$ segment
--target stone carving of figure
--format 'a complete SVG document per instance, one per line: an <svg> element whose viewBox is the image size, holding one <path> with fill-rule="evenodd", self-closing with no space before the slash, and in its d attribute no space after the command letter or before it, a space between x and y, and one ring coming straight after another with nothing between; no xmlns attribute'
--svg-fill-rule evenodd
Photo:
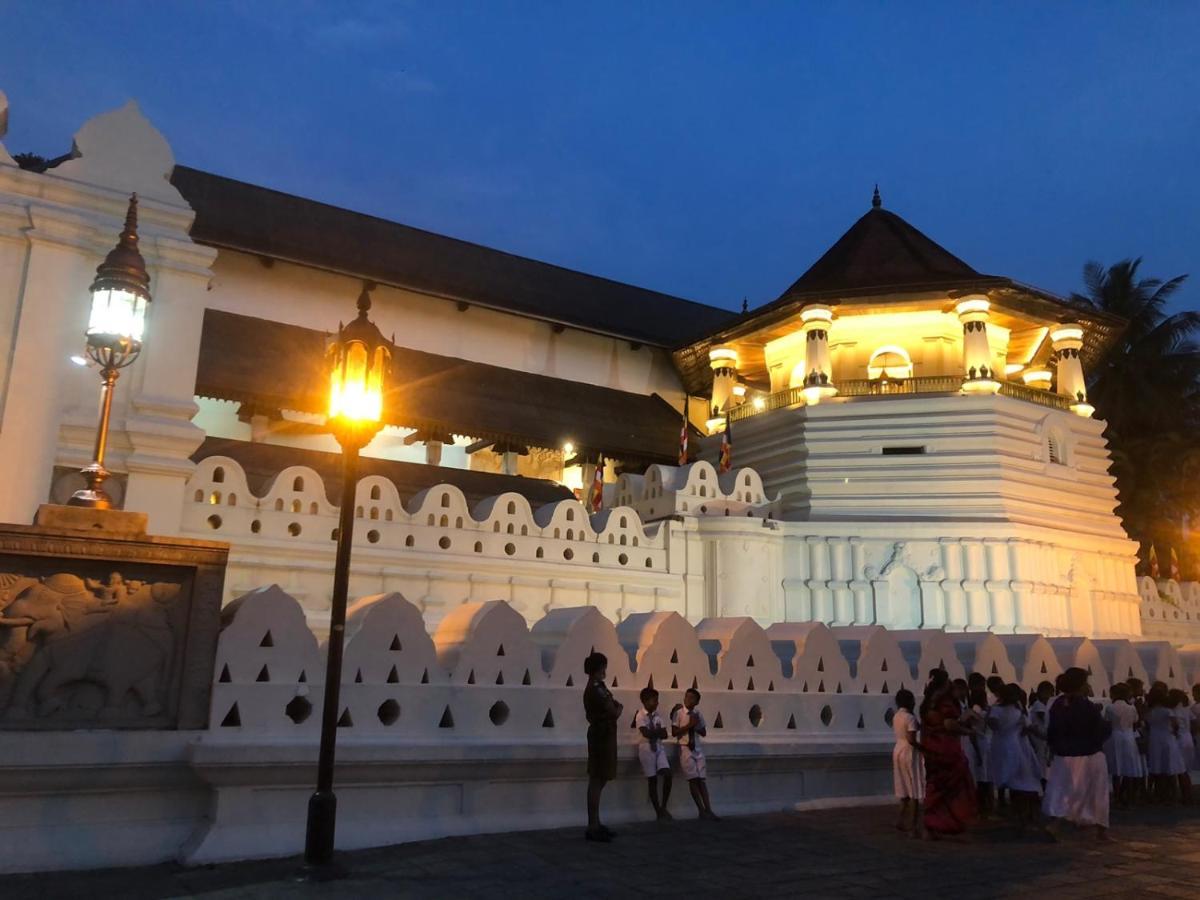
<svg viewBox="0 0 1200 900"><path fill-rule="evenodd" d="M142 717L162 714L176 643L171 613L180 592L180 585L127 580L113 572L106 583L65 573L35 581L27 579L0 613L0 704L7 719L51 716L91 705L85 698L99 694L99 715L110 718L130 714L129 700L136 700Z"/></svg>

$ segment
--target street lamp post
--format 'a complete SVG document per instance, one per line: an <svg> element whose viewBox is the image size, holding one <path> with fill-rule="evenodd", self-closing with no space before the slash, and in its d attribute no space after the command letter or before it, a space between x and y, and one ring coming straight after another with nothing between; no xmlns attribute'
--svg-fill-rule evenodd
<svg viewBox="0 0 1200 900"><path fill-rule="evenodd" d="M86 336L88 356L100 366L102 382L102 400L92 462L80 471L87 484L69 499L68 505L96 509L110 509L113 501L102 485L109 475L104 465L113 394L120 370L134 362L141 350L147 309L151 299L148 273L138 247L137 222L137 194L130 197L124 226L117 244L97 269L96 277L91 287L92 303Z"/></svg>
<svg viewBox="0 0 1200 900"><path fill-rule="evenodd" d="M388 385L394 346L367 317L372 302L365 286L358 300L358 318L340 329L328 350L330 389L328 426L343 450L342 491L331 608L317 784L308 806L305 859L310 872L318 878L333 874L332 864L335 840L336 804L333 783L349 572L352 546L359 452L382 428L383 401Z"/></svg>

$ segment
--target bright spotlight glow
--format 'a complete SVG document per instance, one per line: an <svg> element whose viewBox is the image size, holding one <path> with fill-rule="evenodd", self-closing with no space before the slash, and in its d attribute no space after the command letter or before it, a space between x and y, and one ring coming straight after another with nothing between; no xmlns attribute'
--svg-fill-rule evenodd
<svg viewBox="0 0 1200 900"><path fill-rule="evenodd" d="M562 449L563 454L567 456L574 454L575 448L573 442L568 441L563 444Z"/></svg>
<svg viewBox="0 0 1200 900"><path fill-rule="evenodd" d="M86 366L88 362L87 359L79 355L74 355L70 357L70 361L74 364L78 366L82 367Z"/></svg>

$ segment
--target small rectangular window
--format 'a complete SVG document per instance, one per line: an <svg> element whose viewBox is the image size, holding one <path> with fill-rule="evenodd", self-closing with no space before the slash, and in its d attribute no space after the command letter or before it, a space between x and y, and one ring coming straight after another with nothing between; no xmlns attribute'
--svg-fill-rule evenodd
<svg viewBox="0 0 1200 900"><path fill-rule="evenodd" d="M916 455L926 453L926 446L885 446L881 448L882 455Z"/></svg>

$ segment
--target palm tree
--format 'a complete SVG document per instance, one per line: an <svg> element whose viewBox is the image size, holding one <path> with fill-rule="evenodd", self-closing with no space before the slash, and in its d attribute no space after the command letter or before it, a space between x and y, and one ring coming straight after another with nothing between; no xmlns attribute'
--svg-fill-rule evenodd
<svg viewBox="0 0 1200 900"><path fill-rule="evenodd" d="M1184 515L1195 518L1200 509L1200 491L1192 477L1200 444L1200 348L1195 339L1200 332L1200 311L1167 312L1168 302L1188 277L1184 274L1166 281L1137 277L1142 258L1124 260L1106 268L1096 262L1088 262L1083 269L1084 294L1073 294L1071 299L1125 319L1127 327L1089 374L1089 398L1108 425L1107 436L1113 453L1120 503L1118 510L1131 537L1143 544L1154 542L1179 546L1179 530Z"/></svg>

